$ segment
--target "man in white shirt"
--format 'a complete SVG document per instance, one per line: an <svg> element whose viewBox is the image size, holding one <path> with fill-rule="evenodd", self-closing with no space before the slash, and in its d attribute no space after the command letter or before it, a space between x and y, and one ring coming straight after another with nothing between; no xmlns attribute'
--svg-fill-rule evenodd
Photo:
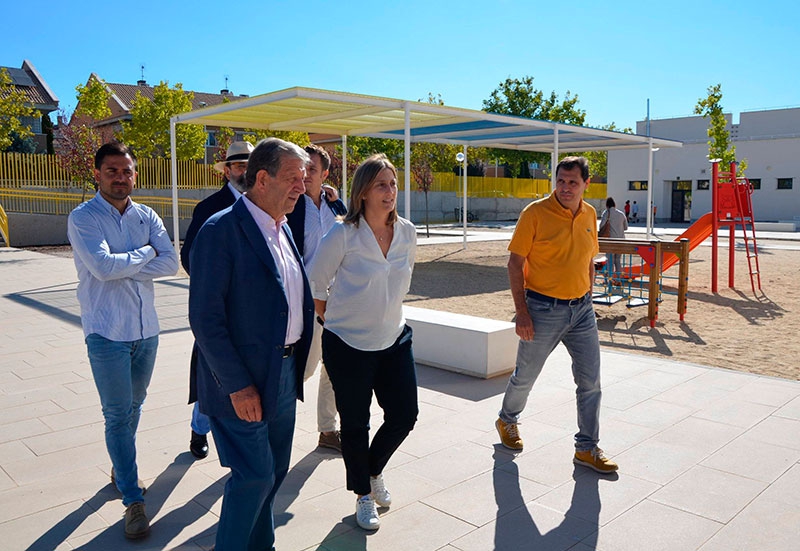
<svg viewBox="0 0 800 551"><path fill-rule="evenodd" d="M323 184L329 173L330 156L322 147L312 144L304 147L310 158L306 173L305 183L306 193L299 199L295 208L287 217L296 244L302 256L306 267L310 266L319 249L322 238L334 225L338 216L346 214L346 207L337 197L333 197L335 190L328 187L323 188ZM317 403L317 419L319 435L318 446L341 451L340 433L336 429L336 412L335 396L326 370L323 365L320 374ZM322 354L321 344L322 326L316 322L304 378L307 381L315 372L321 362Z"/></svg>

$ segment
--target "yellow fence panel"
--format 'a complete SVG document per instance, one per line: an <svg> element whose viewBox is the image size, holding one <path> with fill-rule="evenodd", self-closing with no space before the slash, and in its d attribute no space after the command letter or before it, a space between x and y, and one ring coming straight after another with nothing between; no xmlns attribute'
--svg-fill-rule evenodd
<svg viewBox="0 0 800 551"><path fill-rule="evenodd" d="M81 201L81 194L47 191L21 190L4 188L0 188L0 202L4 205L7 212L31 214L68 215ZM132 198L137 202L152 207L161 218L172 217L172 197L144 196L137 195ZM197 200L178 198L179 218L191 218L193 209L198 202ZM90 199L93 195L87 195L86 200Z"/></svg>
<svg viewBox="0 0 800 551"><path fill-rule="evenodd" d="M8 222L8 218L6 213L2 205L0 203L0 232L2 235L5 247L9 247L10 245L9 229Z"/></svg>

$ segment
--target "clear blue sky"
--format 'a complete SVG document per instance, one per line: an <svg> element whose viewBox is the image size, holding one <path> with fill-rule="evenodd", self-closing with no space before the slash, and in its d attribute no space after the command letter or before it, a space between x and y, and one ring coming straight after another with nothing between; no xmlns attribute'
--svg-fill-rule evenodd
<svg viewBox="0 0 800 551"><path fill-rule="evenodd" d="M691 115L698 98L705 96L708 85L722 83L723 108L738 118L739 111L800 106L800 4L795 0L664 1L556 2L499 0L495 2L418 0L387 2L305 0L301 2L280 1L108 2L45 2L34 16L27 2L4 2L1 65L18 67L28 58L43 76L68 111L76 105L74 88L94 72L107 81L134 84L140 77L142 63L148 84L181 82L186 90L217 92L226 84L233 93L255 95L300 86L415 100L439 93L447 105L476 109L504 79L533 76L536 88L563 96L567 90L578 95L590 126L615 122L618 127L632 127L645 117L648 97L652 119Z"/></svg>

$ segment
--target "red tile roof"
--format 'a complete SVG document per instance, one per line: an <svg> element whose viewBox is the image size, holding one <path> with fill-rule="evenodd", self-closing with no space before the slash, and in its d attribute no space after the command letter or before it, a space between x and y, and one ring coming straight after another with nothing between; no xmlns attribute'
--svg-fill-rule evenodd
<svg viewBox="0 0 800 551"><path fill-rule="evenodd" d="M138 92L144 97L152 100L154 87L147 85L135 85L116 83L105 83L108 88L114 93L122 104L123 109L130 110L133 101ZM232 94L216 94L200 92L194 92L192 110L207 106L213 106L223 103L224 98L231 100L239 99L244 96L235 96Z"/></svg>

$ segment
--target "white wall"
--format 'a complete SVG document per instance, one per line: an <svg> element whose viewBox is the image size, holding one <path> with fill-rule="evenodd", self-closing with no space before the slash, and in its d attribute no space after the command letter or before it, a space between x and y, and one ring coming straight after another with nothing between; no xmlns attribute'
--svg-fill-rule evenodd
<svg viewBox="0 0 800 551"><path fill-rule="evenodd" d="M761 178L761 190L755 190L752 197L755 220L767 221L800 219L800 108L741 113L739 125L730 126L731 116L726 115L738 158L747 160L748 167L745 174L749 178ZM684 141L683 148L664 148L654 153L653 198L658 221L669 220L671 207L671 182L675 180L692 180L692 220L696 219L711 210L711 190L697 190L697 180L711 180L711 165L707 159L708 150L707 137L708 120L701 117L683 117L679 118L650 121L650 134L657 137ZM638 150L609 151L608 164L608 194L616 199L617 205L623 205L626 200L637 201L640 206L640 218L644 218L647 191L628 191L628 182L634 180L647 181L647 158ZM793 178L793 190L777 190L777 178ZM645 133L645 122L637 122L637 133Z"/></svg>

